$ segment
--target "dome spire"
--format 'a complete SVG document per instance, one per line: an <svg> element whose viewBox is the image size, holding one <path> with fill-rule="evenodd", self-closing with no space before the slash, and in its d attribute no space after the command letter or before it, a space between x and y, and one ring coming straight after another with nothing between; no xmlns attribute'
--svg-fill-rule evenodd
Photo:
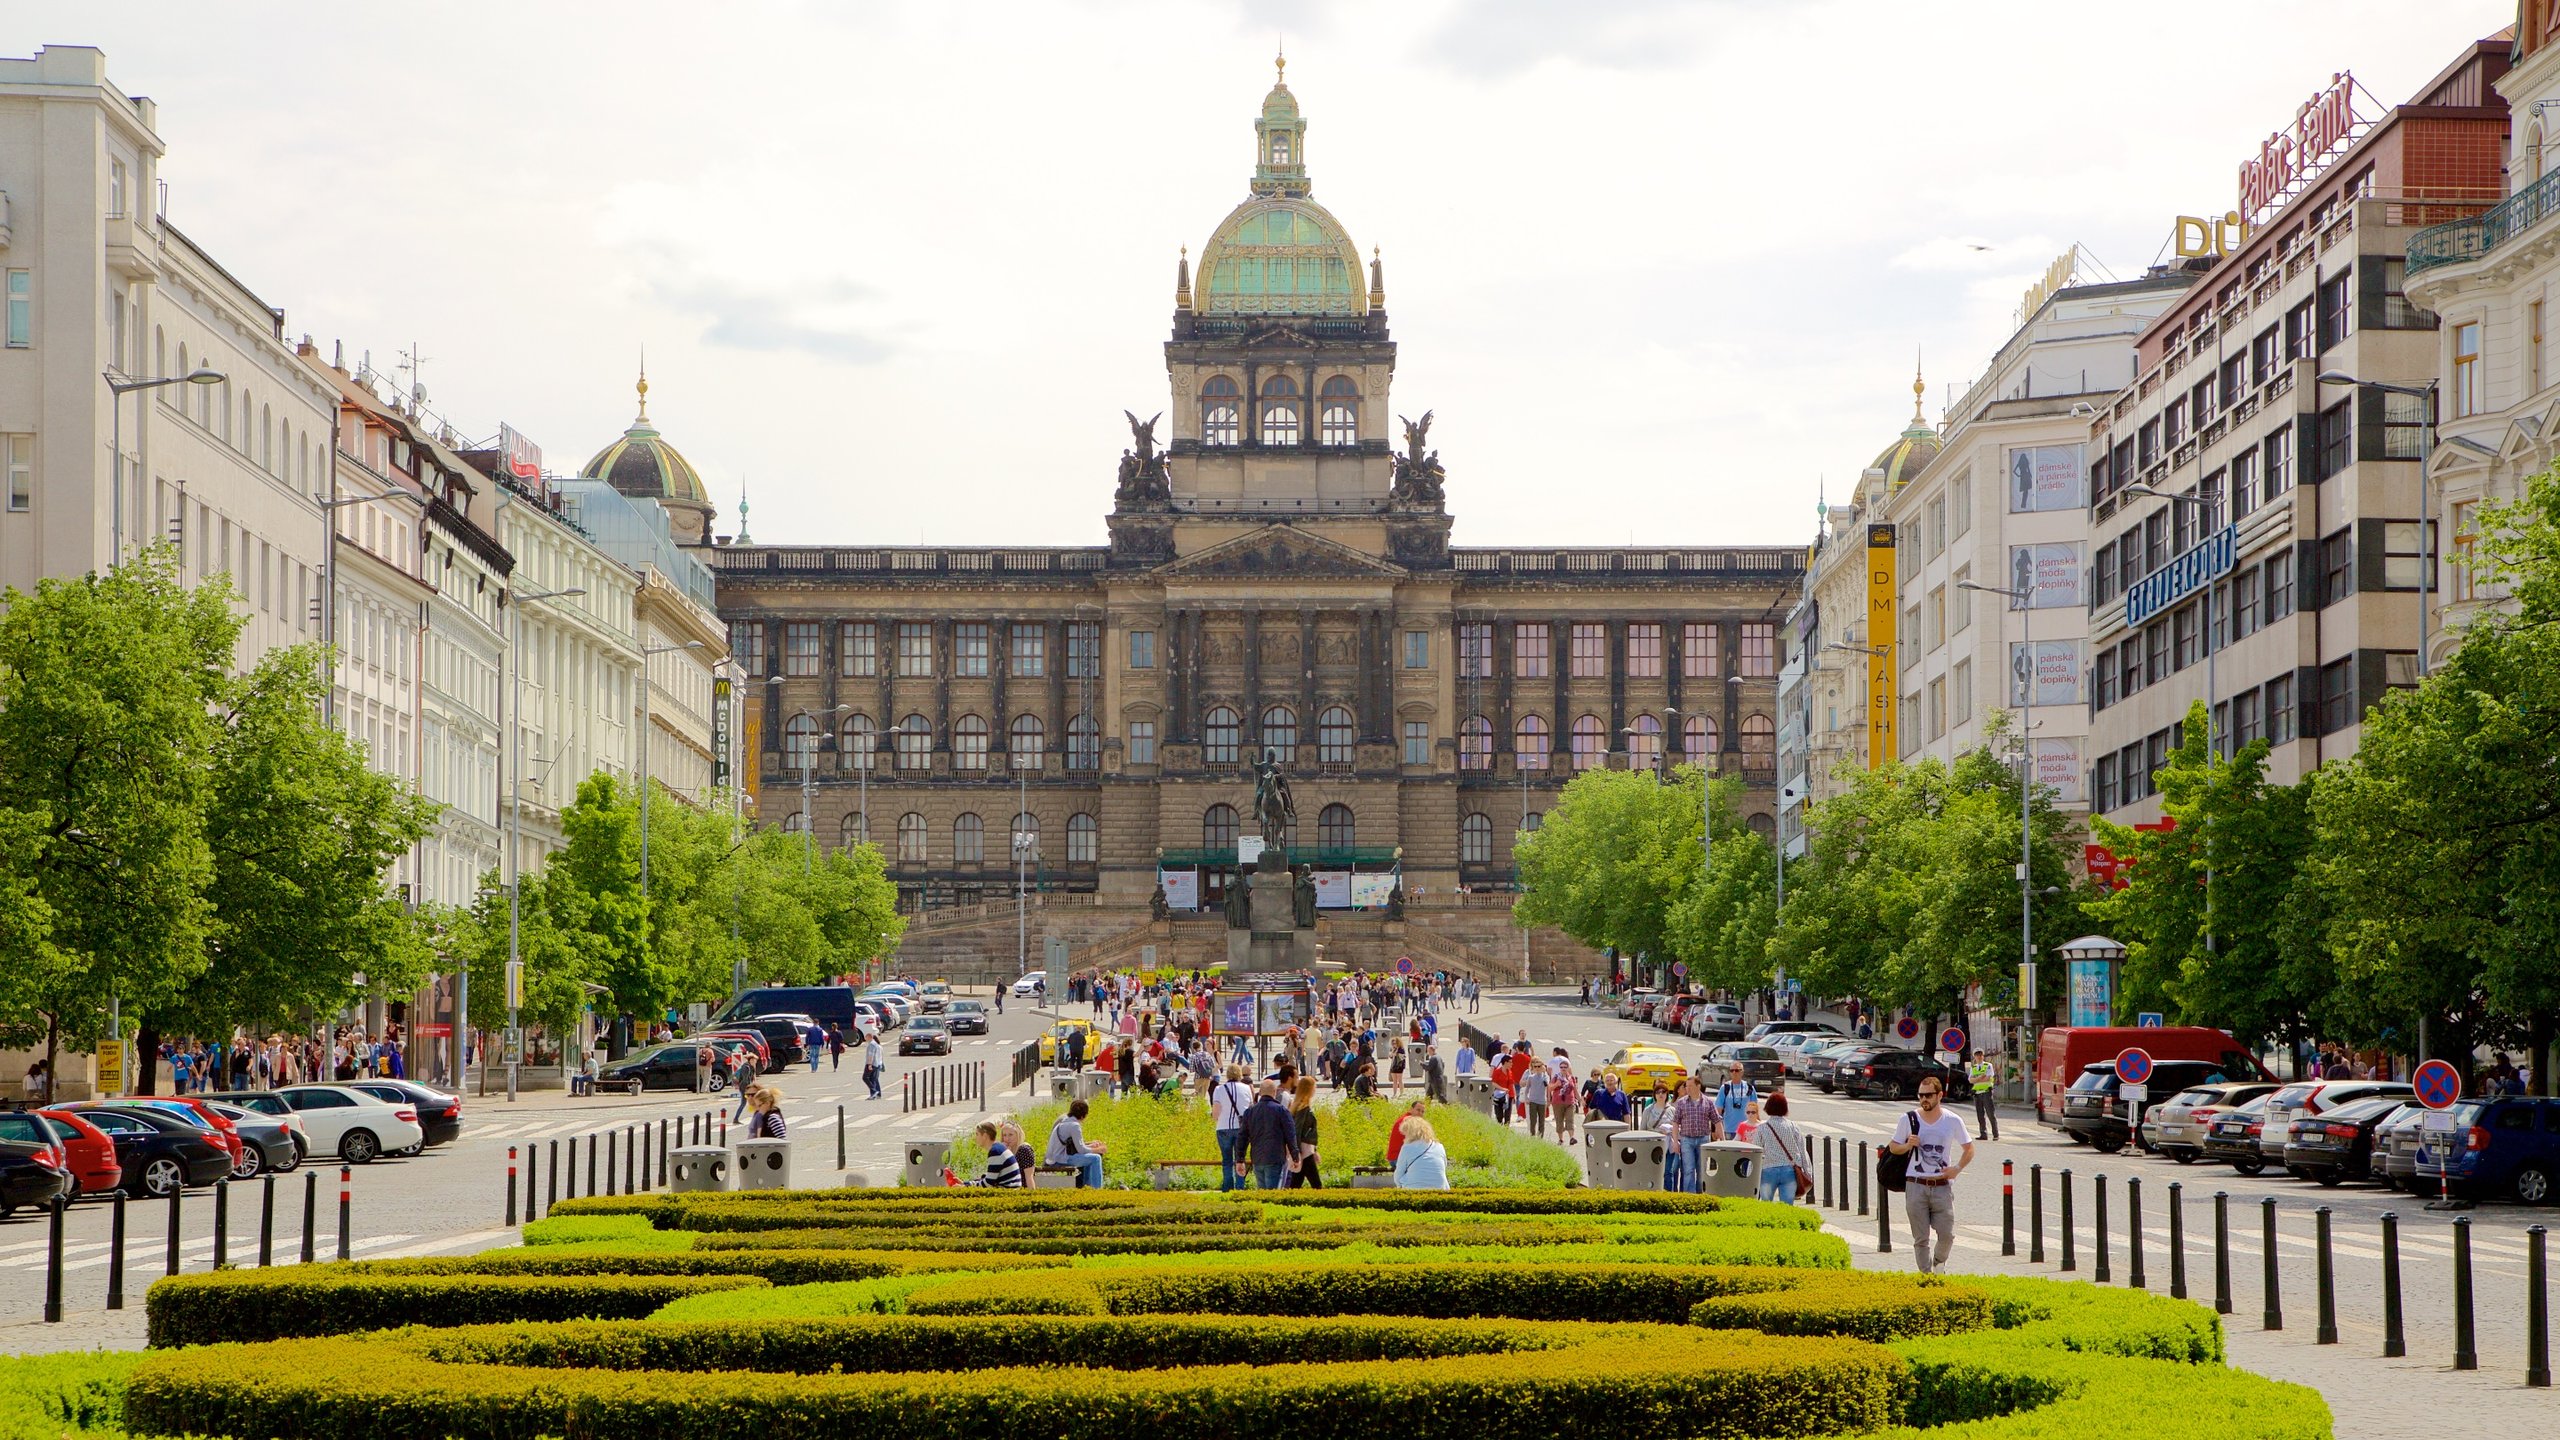
<svg viewBox="0 0 2560 1440"><path fill-rule="evenodd" d="M1255 121L1257 152L1251 190L1256 196L1304 196L1312 192L1305 166L1305 122L1285 81L1285 54L1274 57L1277 77Z"/></svg>
<svg viewBox="0 0 2560 1440"><path fill-rule="evenodd" d="M1180 257L1178 261L1175 303L1177 313L1189 313L1193 307L1190 274L1186 243L1180 247Z"/></svg>
<svg viewBox="0 0 2560 1440"><path fill-rule="evenodd" d="M741 474L739 486L740 497L738 506L739 528L735 543L741 545L753 544L749 532L749 507L745 477Z"/></svg>
<svg viewBox="0 0 2560 1440"><path fill-rule="evenodd" d="M1922 352L1915 347L1915 375L1912 387L1914 399L1913 429L1923 431L1928 429L1924 414L1925 382L1923 376Z"/></svg>
<svg viewBox="0 0 2560 1440"><path fill-rule="evenodd" d="M1370 286L1369 305L1372 310L1383 310L1385 304L1382 265L1377 246L1373 245L1373 252L1370 270Z"/></svg>
<svg viewBox="0 0 2560 1440"><path fill-rule="evenodd" d="M638 399L638 412L634 423L635 427L644 427L648 425L647 404L648 383L646 378L645 357L645 345L639 351L638 377L636 387Z"/></svg>

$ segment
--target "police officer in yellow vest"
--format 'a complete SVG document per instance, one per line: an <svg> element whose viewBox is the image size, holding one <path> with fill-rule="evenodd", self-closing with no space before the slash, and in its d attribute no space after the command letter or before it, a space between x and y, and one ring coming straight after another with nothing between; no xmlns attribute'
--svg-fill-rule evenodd
<svg viewBox="0 0 2560 1440"><path fill-rule="evenodd" d="M1977 1119L1977 1129L1986 1138L1997 1140L1996 1085L1996 1067L1983 1050L1976 1048L1965 1070L1972 1090Z"/></svg>

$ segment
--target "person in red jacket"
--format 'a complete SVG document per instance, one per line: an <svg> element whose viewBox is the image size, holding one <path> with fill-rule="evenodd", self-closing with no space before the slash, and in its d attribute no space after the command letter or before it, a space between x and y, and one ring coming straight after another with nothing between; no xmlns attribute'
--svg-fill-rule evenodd
<svg viewBox="0 0 2560 1440"><path fill-rule="evenodd" d="M1489 1077L1499 1096L1497 1120L1507 1124L1517 1109L1517 1090L1519 1079L1534 1062L1526 1042L1522 1042L1492 1067Z"/></svg>

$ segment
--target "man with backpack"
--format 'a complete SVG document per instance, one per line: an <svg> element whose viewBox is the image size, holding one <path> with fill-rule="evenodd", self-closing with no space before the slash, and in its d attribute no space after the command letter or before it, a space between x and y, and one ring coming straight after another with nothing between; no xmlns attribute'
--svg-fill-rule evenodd
<svg viewBox="0 0 2560 1440"><path fill-rule="evenodd" d="M1210 1091L1210 1103L1220 1161L1220 1191L1231 1191L1239 1188L1239 1171L1243 1161L1243 1125L1245 1111L1252 1105L1252 1093L1243 1082L1245 1071L1243 1065L1229 1064L1222 1080Z"/></svg>
<svg viewBox="0 0 2560 1440"><path fill-rule="evenodd" d="M1973 1158L1974 1143L1961 1118L1943 1108L1943 1080L1926 1075L1918 1082L1918 1108L1898 1120L1892 1140L1885 1146L1884 1182L1887 1189L1902 1188L1913 1250L1921 1274L1937 1273L1947 1263L1955 1238L1955 1199L1952 1184ZM1902 1161L1902 1172L1897 1178L1891 1161Z"/></svg>

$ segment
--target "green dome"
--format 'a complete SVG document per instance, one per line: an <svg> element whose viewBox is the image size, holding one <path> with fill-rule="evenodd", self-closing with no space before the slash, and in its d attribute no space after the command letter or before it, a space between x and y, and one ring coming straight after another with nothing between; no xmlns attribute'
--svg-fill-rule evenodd
<svg viewBox="0 0 2560 1440"><path fill-rule="evenodd" d="M1199 267L1200 308L1209 313L1295 315L1364 313L1366 302L1357 250L1338 221L1310 198L1282 196L1248 200L1227 217L1204 248Z"/></svg>
<svg viewBox="0 0 2560 1440"><path fill-rule="evenodd" d="M582 478L606 480L624 495L710 508L699 472L650 424L646 411L647 384L644 373L638 383L639 407L637 418L621 437L598 452L580 472Z"/></svg>

